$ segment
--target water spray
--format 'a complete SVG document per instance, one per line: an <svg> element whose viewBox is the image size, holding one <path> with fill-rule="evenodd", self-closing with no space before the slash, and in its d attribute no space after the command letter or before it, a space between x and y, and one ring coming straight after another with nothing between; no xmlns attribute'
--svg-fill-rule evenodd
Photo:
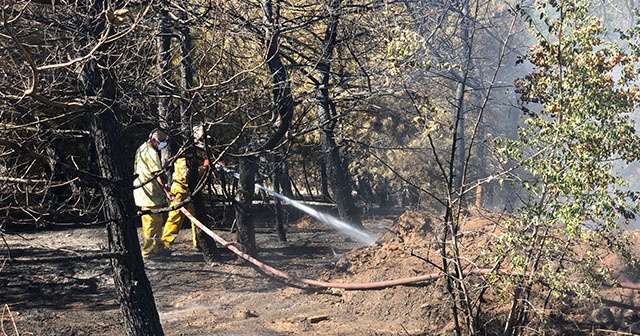
<svg viewBox="0 0 640 336"><path fill-rule="evenodd" d="M184 206L179 209L195 225L221 245L269 274L294 282L307 285L324 288L339 288L349 290L362 290L379 289L422 282L435 280L445 276L459 276L456 271L451 271L447 273L439 272L404 278L367 283L353 283L331 282L302 278L281 271L263 263L232 245L207 227L190 213ZM477 268L464 271L463 275L474 275L483 276L487 274L499 274L509 276L522 276L515 272L493 268ZM629 281L612 284L604 284L607 285L636 290L640 290L640 283L628 282ZM162 186L168 198L173 201L177 201L175 198L168 189ZM236 178L240 176L236 173L231 171L221 166L225 171L233 173ZM304 207L309 209L314 210L305 206Z"/></svg>
<svg viewBox="0 0 640 336"><path fill-rule="evenodd" d="M377 239L366 232L358 229L330 215L324 213L305 205L298 201L289 198L256 182L255 186L264 191L276 197L311 216L316 219L335 228L367 246L374 244ZM233 176L234 178L239 179L240 175L236 172L219 163L215 165Z"/></svg>

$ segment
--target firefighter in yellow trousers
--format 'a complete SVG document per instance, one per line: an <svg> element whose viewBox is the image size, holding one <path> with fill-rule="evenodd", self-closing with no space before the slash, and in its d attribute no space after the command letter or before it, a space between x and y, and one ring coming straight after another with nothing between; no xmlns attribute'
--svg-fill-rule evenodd
<svg viewBox="0 0 640 336"><path fill-rule="evenodd" d="M161 187L165 184L164 173L162 173L162 168L159 151L164 148L167 144L168 137L166 133L158 129L154 129L149 135L148 140L138 148L135 155L134 172L137 176L134 182L135 188L133 192L136 206L140 207L142 211L149 210L160 209L165 203L166 197ZM142 257L148 259L165 258L171 251L165 250L161 240L164 221L164 216L160 213L150 213L141 215L143 240L142 249Z"/></svg>
<svg viewBox="0 0 640 336"><path fill-rule="evenodd" d="M187 164L187 160L183 155L174 161L174 169L170 191L175 196L175 200L171 202L171 206L182 202L190 196L189 186L187 180L189 169ZM164 228L162 239L165 248L169 249L176 238L182 226L185 216L179 208L169 212ZM204 148L198 141L200 133L194 132L196 145L196 158L198 166L198 173L201 177L209 163ZM193 246L197 249L196 229L194 223L191 223ZM193 214L193 204L190 202L184 206L186 210Z"/></svg>

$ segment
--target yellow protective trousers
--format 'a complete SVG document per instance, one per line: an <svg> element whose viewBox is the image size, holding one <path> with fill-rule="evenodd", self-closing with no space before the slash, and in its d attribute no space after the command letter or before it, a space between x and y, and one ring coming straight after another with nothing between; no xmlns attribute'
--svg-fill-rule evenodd
<svg viewBox="0 0 640 336"><path fill-rule="evenodd" d="M161 240L162 238L162 229L164 221L164 217L163 214L145 214L141 216L143 241L142 246L142 257L147 258L159 252L164 247ZM160 208L158 207L142 207L141 210L150 210Z"/></svg>
<svg viewBox="0 0 640 336"><path fill-rule="evenodd" d="M164 226L164 230L162 236L162 240L164 244L164 247L169 248L176 238L182 226L185 216L180 209L177 209L169 212L167 220ZM171 192L175 197L175 201L171 201L171 206L180 203L186 199L190 194L187 188L181 184L177 183L173 183L171 187ZM195 229L195 224L191 223L193 246L197 248L197 243ZM184 206L186 210L193 214L194 212L192 203L189 203Z"/></svg>

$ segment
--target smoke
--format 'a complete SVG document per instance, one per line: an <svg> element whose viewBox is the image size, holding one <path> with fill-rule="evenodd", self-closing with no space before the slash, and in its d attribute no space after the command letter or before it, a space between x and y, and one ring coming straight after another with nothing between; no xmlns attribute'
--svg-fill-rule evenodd
<svg viewBox="0 0 640 336"><path fill-rule="evenodd" d="M640 162L634 161L630 163L626 163L618 159L614 165L613 172L614 174L622 177L627 184L624 189L635 192L640 192ZM640 122L640 111L636 110L630 117L636 129L636 133L638 133L638 126ZM629 225L631 229L636 229L640 228L640 218L636 218L635 220L631 220ZM621 225L621 227L625 227Z"/></svg>

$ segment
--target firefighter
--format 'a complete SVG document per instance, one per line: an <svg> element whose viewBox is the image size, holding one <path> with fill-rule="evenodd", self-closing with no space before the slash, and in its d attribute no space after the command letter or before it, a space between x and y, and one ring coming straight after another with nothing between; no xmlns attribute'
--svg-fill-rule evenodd
<svg viewBox="0 0 640 336"><path fill-rule="evenodd" d="M188 181L188 174L189 170L186 157L182 155L174 161L174 169L170 191L175 196L175 200L172 200L171 206L182 202L190 196ZM175 240L182 226L185 216L179 209L169 212L164 228L162 239L165 249L170 249L172 244ZM201 178L209 163L203 143L200 140L204 134L202 126L196 126L193 133L196 153L195 160L197 160L198 174ZM198 248L196 236L196 231L195 224L191 222L192 238L193 247ZM188 212L194 214L193 204L190 202L184 205Z"/></svg>
<svg viewBox="0 0 640 336"><path fill-rule="evenodd" d="M162 166L159 151L167 146L168 136L165 132L159 129L155 129L150 132L147 141L142 144L136 151L134 163L134 172L137 176L134 182L135 188L133 193L136 206L140 207L143 211L148 210L152 210L161 208L165 204L166 196L161 186L166 185L166 178L162 170ZM169 255L170 251L166 250L162 242L162 232L164 221L164 216L160 213L150 213L141 215L143 240L142 247L142 257L145 259L162 259Z"/></svg>

